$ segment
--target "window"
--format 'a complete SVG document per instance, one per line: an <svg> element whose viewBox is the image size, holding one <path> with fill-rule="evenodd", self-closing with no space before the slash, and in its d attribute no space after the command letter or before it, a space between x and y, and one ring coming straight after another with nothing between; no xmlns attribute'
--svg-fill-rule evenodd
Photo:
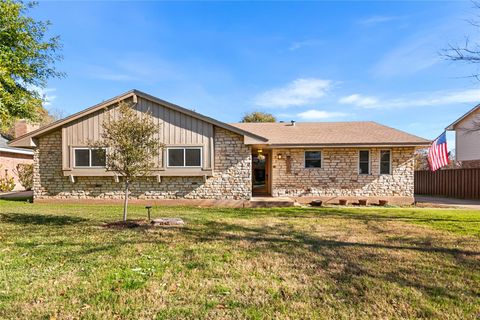
<svg viewBox="0 0 480 320"><path fill-rule="evenodd" d="M167 148L168 167L201 167L202 159L202 148L196 147L198 148Z"/></svg>
<svg viewBox="0 0 480 320"><path fill-rule="evenodd" d="M305 168L321 168L321 152L319 151L305 151Z"/></svg>
<svg viewBox="0 0 480 320"><path fill-rule="evenodd" d="M381 150L380 153L380 174L391 174L391 151L389 150Z"/></svg>
<svg viewBox="0 0 480 320"><path fill-rule="evenodd" d="M82 148L74 148L74 159L75 167L105 167L106 163L106 150L102 148L98 149Z"/></svg>
<svg viewBox="0 0 480 320"><path fill-rule="evenodd" d="M360 150L359 153L359 173L362 174L370 174L370 159L369 154L371 153L367 150Z"/></svg>

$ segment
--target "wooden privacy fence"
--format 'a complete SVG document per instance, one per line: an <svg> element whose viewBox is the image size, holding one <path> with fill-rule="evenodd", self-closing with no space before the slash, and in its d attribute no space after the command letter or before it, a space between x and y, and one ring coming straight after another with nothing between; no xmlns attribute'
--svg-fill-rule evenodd
<svg viewBox="0 0 480 320"><path fill-rule="evenodd" d="M468 199L480 199L480 168L472 168L470 169L453 169L439 170L435 172L427 171L415 171L415 177L414 186L415 194L441 196Z"/></svg>

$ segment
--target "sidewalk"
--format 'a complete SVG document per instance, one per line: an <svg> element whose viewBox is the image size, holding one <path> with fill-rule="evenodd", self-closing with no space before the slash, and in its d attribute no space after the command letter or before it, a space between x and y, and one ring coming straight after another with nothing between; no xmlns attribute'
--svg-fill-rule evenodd
<svg viewBox="0 0 480 320"><path fill-rule="evenodd" d="M415 196L416 203L427 204L433 204L448 207L453 207L471 209L480 210L480 200L472 200L460 199L448 198L429 196Z"/></svg>

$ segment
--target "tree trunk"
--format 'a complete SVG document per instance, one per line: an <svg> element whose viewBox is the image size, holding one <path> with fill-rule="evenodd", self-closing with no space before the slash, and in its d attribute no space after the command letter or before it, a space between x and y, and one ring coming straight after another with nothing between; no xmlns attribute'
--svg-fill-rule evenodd
<svg viewBox="0 0 480 320"><path fill-rule="evenodd" d="M125 181L125 190L124 203L123 218L123 222L126 223L127 219L128 200L129 194L129 181L127 178Z"/></svg>

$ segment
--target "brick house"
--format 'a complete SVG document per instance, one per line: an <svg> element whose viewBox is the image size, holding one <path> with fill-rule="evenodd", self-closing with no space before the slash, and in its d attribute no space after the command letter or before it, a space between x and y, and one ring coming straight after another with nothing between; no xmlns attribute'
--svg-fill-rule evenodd
<svg viewBox="0 0 480 320"><path fill-rule="evenodd" d="M34 199L118 199L123 197L121 178L103 168L105 159L88 147L88 142L97 139L101 135L103 118L108 114L114 115L119 101L131 102L139 114L149 110L160 126L158 137L166 146L155 160L157 167L146 177L141 178L132 185L132 197L154 201L162 199L212 199L245 202L256 196L288 196L304 202L313 198L336 202L340 198L350 200L361 198L373 202L383 199L396 203L413 203L414 149L429 146L429 141L392 128L371 122L301 123L243 123L227 124L136 90L128 92L20 137L11 142L11 146L30 148L34 150Z"/></svg>
<svg viewBox="0 0 480 320"><path fill-rule="evenodd" d="M12 147L8 145L9 139L0 134L0 177L8 176L13 177L15 182L15 186L14 190L20 190L24 189L19 182L18 177L16 172L16 168L18 164L29 164L33 163L33 151L29 149L19 148Z"/></svg>

